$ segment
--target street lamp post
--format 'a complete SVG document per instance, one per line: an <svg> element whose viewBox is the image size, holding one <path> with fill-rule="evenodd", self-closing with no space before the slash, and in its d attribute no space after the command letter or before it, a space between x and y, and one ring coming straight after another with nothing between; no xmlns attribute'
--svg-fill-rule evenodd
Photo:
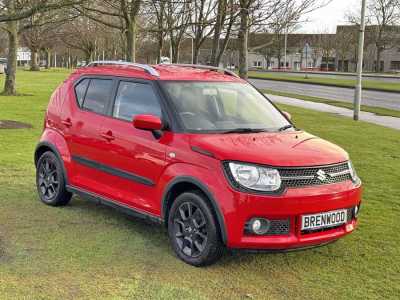
<svg viewBox="0 0 400 300"><path fill-rule="evenodd" d="M284 69L286 72L287 58L287 48L288 32L288 28L286 23L285 29L285 33L284 50Z"/></svg>
<svg viewBox="0 0 400 300"><path fill-rule="evenodd" d="M355 121L359 120L360 109L361 105L362 87L362 82L363 60L364 45L365 23L365 18L366 0L362 0L361 13L361 20L359 36L358 52L357 73L357 82L355 87L354 106L354 113L353 118Z"/></svg>

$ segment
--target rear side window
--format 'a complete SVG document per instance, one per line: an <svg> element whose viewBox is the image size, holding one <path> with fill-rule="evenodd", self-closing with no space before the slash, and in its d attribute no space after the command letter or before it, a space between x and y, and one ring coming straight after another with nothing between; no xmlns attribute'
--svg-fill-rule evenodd
<svg viewBox="0 0 400 300"><path fill-rule="evenodd" d="M108 99L109 100L112 89L113 84L113 80L105 79L91 79L86 94L82 107L85 109L96 113L103 114L105 113Z"/></svg>
<svg viewBox="0 0 400 300"><path fill-rule="evenodd" d="M76 84L75 90L77 101L80 107L82 107L83 102L88 85L90 80L88 79L83 79L77 86Z"/></svg>
<svg viewBox="0 0 400 300"><path fill-rule="evenodd" d="M114 106L113 116L119 119L130 121L132 120L134 116L141 114L149 114L159 116L161 116L161 108L157 97L151 85L149 84L141 83L127 82L121 81L119 85L117 94Z"/></svg>

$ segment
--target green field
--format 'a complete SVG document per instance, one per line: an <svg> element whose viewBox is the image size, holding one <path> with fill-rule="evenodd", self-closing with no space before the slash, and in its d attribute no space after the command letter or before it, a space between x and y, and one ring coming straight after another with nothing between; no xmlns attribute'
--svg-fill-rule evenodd
<svg viewBox="0 0 400 300"><path fill-rule="evenodd" d="M270 94L275 95L287 97L299 99L312 102L323 103L339 107L347 108L353 110L353 105L352 103L333 100L317 97L297 94L293 93L283 92L267 89L262 89L261 91L266 94ZM400 118L400 110L396 110L379 107L365 105L361 105L361 111L375 113L376 115L397 117Z"/></svg>
<svg viewBox="0 0 400 300"><path fill-rule="evenodd" d="M278 72L263 72L249 71L249 78L256 78L272 80L292 82L300 83L317 84L325 85L329 86L346 87L354 88L356 81L352 79L333 78L319 77L315 75L311 75L307 78L300 76L291 75ZM366 89L378 90L385 91L400 92L400 85L399 83L368 80L363 79L363 88Z"/></svg>
<svg viewBox="0 0 400 300"><path fill-rule="evenodd" d="M227 252L222 260L213 266L201 269L188 266L176 258L169 246L165 230L158 226L125 216L111 209L76 198L66 208L53 208L41 204L36 195L34 180L33 152L42 128L44 112L50 93L68 74L64 71L34 73L21 70L18 74L18 91L25 96L11 97L0 97L0 120L8 119L30 122L34 129L0 130L0 299L246 299L398 299L400 294L400 176L400 131L393 130L328 114L287 106L281 106L291 113L297 126L343 146L351 155L365 188L359 228L355 233L333 244L311 250L281 254L251 254L240 252Z"/></svg>

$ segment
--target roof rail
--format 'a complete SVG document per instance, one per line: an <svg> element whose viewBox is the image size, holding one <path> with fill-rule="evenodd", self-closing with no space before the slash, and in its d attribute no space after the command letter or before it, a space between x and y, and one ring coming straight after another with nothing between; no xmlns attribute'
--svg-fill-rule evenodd
<svg viewBox="0 0 400 300"><path fill-rule="evenodd" d="M173 66L184 67L202 69L214 71L225 72L223 73L231 76L238 77L239 77L237 74L231 71L226 69L213 66L204 65L192 64L170 64Z"/></svg>
<svg viewBox="0 0 400 300"><path fill-rule="evenodd" d="M90 62L86 67L93 67L101 65L114 65L127 66L139 68L145 71L149 74L156 77L159 77L160 75L154 68L149 65L143 64L134 63L121 61L92 61L94 62Z"/></svg>

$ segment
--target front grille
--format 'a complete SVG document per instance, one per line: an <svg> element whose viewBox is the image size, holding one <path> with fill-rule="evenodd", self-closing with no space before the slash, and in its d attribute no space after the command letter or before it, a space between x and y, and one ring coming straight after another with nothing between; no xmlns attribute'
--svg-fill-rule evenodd
<svg viewBox="0 0 400 300"><path fill-rule="evenodd" d="M270 225L269 230L263 235L288 235L290 231L290 223L289 219L284 219L282 220L270 220ZM246 222L245 229L245 233L248 234L254 235L254 233L252 233L250 229L250 225Z"/></svg>
<svg viewBox="0 0 400 300"><path fill-rule="evenodd" d="M350 168L348 162L328 166L312 167L286 168L280 168L279 170L283 186L289 188L294 188L327 184L336 183L351 180Z"/></svg>

